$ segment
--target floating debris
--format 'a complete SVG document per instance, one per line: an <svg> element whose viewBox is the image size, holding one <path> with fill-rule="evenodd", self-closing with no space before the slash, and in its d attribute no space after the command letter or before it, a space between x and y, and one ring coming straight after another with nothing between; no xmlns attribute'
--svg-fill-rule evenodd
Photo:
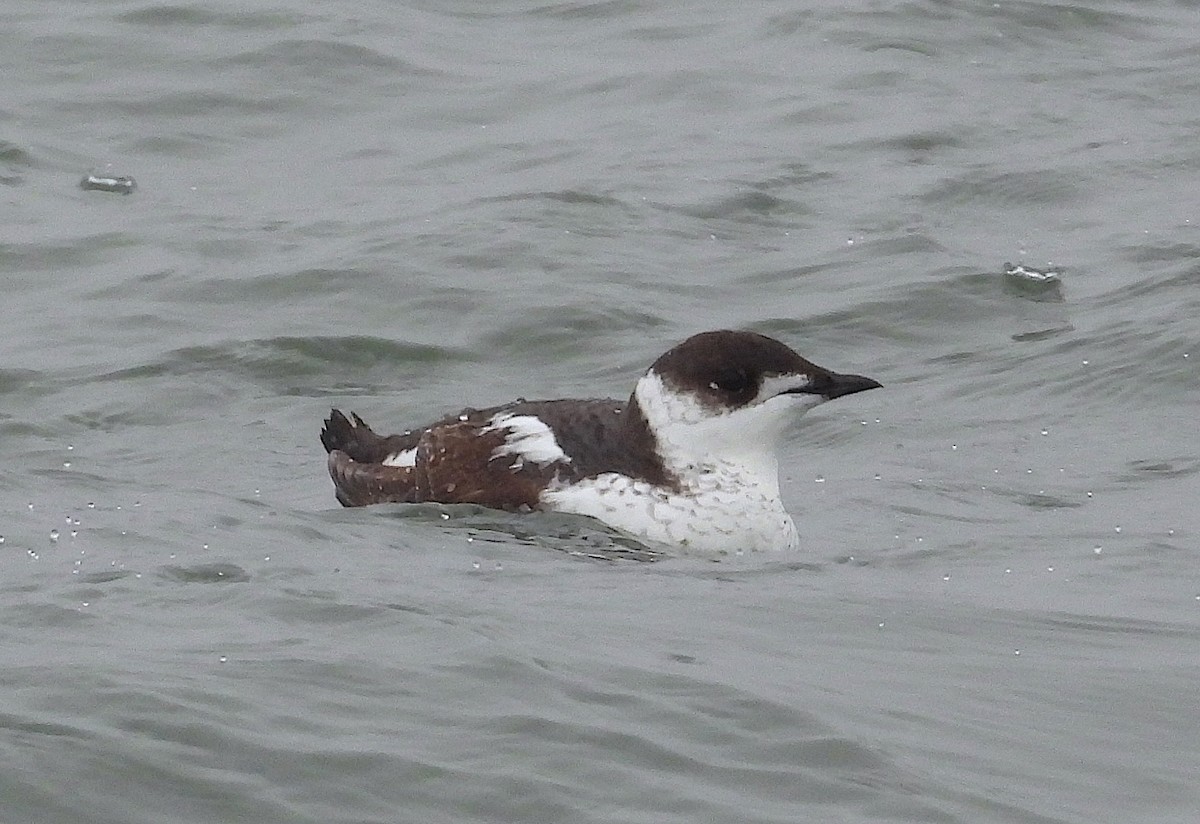
<svg viewBox="0 0 1200 824"><path fill-rule="evenodd" d="M1055 269L1039 270L1019 264L1004 263L1004 269L1007 276L1040 283L1061 280L1061 270Z"/></svg>
<svg viewBox="0 0 1200 824"><path fill-rule="evenodd" d="M1058 301L1063 299L1062 288L1062 269L1058 268L1037 269L1023 264L1013 264L1005 262L1004 267L1004 280L1006 285L1019 294L1042 300Z"/></svg>
<svg viewBox="0 0 1200 824"><path fill-rule="evenodd" d="M89 173L81 180L80 187L85 190L101 191L113 193L130 194L136 189L136 183L132 177L122 176L100 175Z"/></svg>

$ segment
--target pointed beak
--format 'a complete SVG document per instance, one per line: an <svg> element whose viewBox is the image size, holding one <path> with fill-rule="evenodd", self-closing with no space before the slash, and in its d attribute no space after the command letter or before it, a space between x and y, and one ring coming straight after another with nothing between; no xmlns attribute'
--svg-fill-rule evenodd
<svg viewBox="0 0 1200 824"><path fill-rule="evenodd" d="M829 400L851 394L881 387L879 382L871 378L858 375L842 374L821 370L801 386L784 391L792 393L814 394Z"/></svg>
<svg viewBox="0 0 1200 824"><path fill-rule="evenodd" d="M881 383L871 378L858 375L836 373L819 367L814 367L810 374L798 374L774 378L768 377L764 388L768 397L778 394L796 394L815 395L827 401L838 397L881 387Z"/></svg>
<svg viewBox="0 0 1200 824"><path fill-rule="evenodd" d="M818 381L812 390L830 400L847 395L882 387L881 383L871 378L859 375L830 373L827 379Z"/></svg>

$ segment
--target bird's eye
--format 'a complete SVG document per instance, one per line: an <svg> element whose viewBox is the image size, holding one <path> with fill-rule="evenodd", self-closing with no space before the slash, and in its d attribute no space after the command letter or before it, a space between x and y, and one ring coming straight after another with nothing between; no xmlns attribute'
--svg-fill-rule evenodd
<svg viewBox="0 0 1200 824"><path fill-rule="evenodd" d="M740 393L746 390L750 384L749 376L743 371L739 370L724 373L718 376L715 380L710 383L710 388L714 390L734 394Z"/></svg>

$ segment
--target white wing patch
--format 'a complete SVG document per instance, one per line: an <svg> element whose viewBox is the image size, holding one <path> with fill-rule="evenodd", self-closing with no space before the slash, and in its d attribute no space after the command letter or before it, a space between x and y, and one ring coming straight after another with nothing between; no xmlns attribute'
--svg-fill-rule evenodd
<svg viewBox="0 0 1200 824"><path fill-rule="evenodd" d="M484 432L506 429L508 433L505 442L494 450L492 454L493 458L509 455L515 456L514 470L520 469L526 460L540 466L556 462L571 463L570 457L563 452L552 431L542 420L534 416L502 413L493 417Z"/></svg>
<svg viewBox="0 0 1200 824"><path fill-rule="evenodd" d="M416 462L417 449L413 448L391 454L382 461L382 465L393 467L414 467Z"/></svg>

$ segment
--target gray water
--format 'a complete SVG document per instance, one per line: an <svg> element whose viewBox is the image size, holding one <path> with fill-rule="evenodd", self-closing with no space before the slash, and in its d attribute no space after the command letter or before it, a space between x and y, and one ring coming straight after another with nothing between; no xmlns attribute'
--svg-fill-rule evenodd
<svg viewBox="0 0 1200 824"><path fill-rule="evenodd" d="M0 322L0 822L1079 822L1200 821L1200 64L1200 8L1184 2L802 4L779 2L120 3L11 1L0 10ZM509 398L628 394L634 378L665 348L698 330L747 327L779 337L823 366L875 376L886 388L826 405L797 425L782 456L784 495L804 537L796 555L622 560L617 539L584 520L404 506L344 511L334 501L316 431L334 404L389 430ZM136 178L131 195L80 189L87 172ZM1062 273L1041 287L1003 276L1006 262Z"/></svg>

